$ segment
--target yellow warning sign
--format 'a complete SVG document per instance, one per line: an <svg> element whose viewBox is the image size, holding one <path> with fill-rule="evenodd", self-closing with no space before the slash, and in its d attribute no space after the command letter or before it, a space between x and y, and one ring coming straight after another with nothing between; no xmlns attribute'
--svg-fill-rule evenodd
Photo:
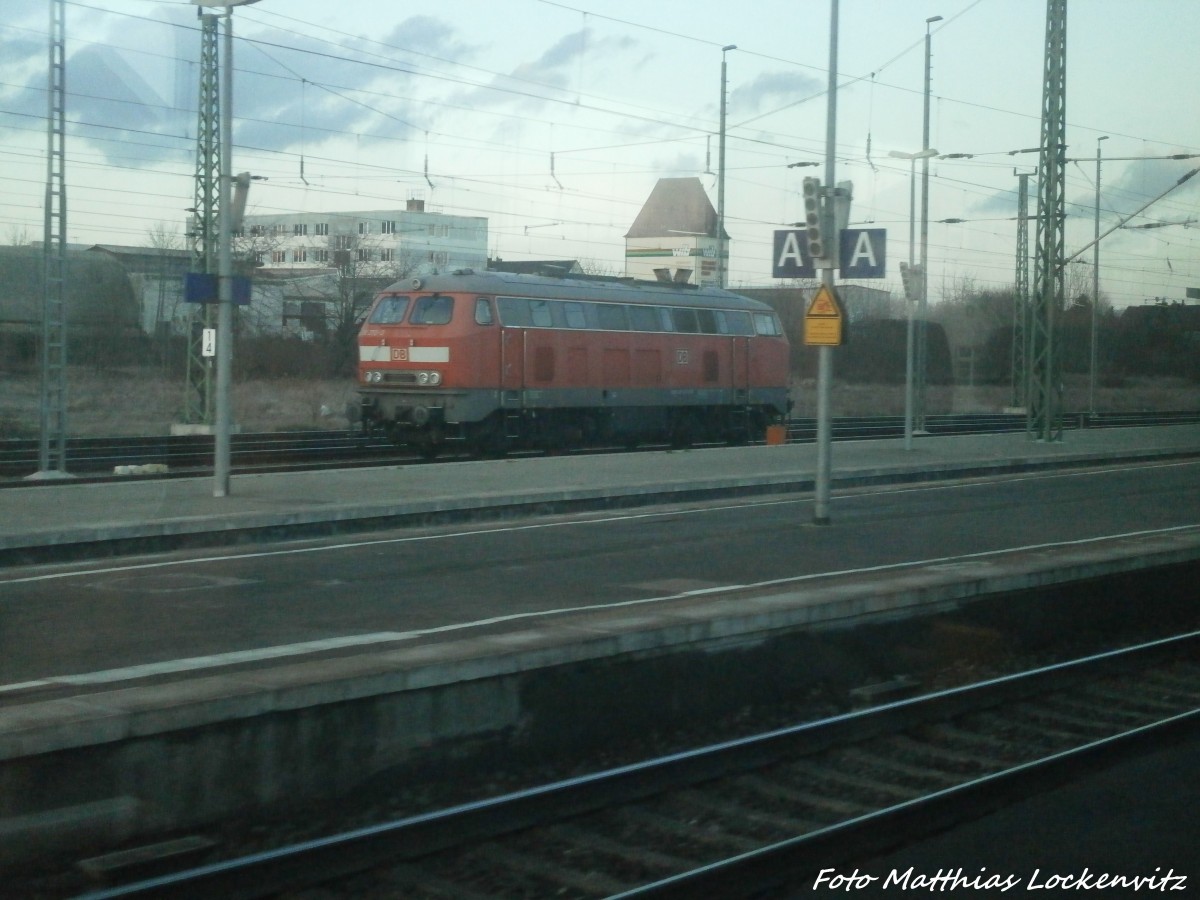
<svg viewBox="0 0 1200 900"><path fill-rule="evenodd" d="M810 346L841 346L844 342L843 315L840 304L833 290L827 285L822 285L817 291L809 305L805 318L804 344Z"/></svg>
<svg viewBox="0 0 1200 900"><path fill-rule="evenodd" d="M806 312L806 316L834 317L841 318L841 311L831 287L822 284L814 296Z"/></svg>

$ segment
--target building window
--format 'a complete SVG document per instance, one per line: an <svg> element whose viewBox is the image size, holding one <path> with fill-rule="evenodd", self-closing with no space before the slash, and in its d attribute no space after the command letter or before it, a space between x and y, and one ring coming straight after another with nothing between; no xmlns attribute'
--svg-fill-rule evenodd
<svg viewBox="0 0 1200 900"><path fill-rule="evenodd" d="M313 262L325 263L328 262L329 256L329 251L324 249L312 250Z"/></svg>
<svg viewBox="0 0 1200 900"><path fill-rule="evenodd" d="M254 261L256 266L263 266L265 263L265 255L263 251L258 251L254 253Z"/></svg>
<svg viewBox="0 0 1200 900"><path fill-rule="evenodd" d="M304 249L295 249L293 252L293 262L299 263L307 261L307 251Z"/></svg>
<svg viewBox="0 0 1200 900"><path fill-rule="evenodd" d="M428 227L428 235L432 237L448 237L448 225L442 224L430 224Z"/></svg>
<svg viewBox="0 0 1200 900"><path fill-rule="evenodd" d="M357 251L357 260L360 262L365 262L370 260L371 250L364 248L359 248Z"/></svg>
<svg viewBox="0 0 1200 900"><path fill-rule="evenodd" d="M334 250L348 250L352 247L353 240L350 235L338 235L334 237Z"/></svg>
<svg viewBox="0 0 1200 900"><path fill-rule="evenodd" d="M395 255L394 257L395 251L390 248L381 248L380 253L380 261L385 262L390 262L394 261Z"/></svg>
<svg viewBox="0 0 1200 900"><path fill-rule="evenodd" d="M327 236L329 233L329 227L328 223L319 223L314 225L314 234L318 236Z"/></svg>
<svg viewBox="0 0 1200 900"><path fill-rule="evenodd" d="M293 226L293 236L303 236L307 235L307 224L302 224L298 223Z"/></svg>
<svg viewBox="0 0 1200 900"><path fill-rule="evenodd" d="M272 233L277 236L286 234L287 225L283 223L277 223L272 226Z"/></svg>
<svg viewBox="0 0 1200 900"><path fill-rule="evenodd" d="M448 262L448 252L442 251L431 251L428 255L429 262L435 265L446 265Z"/></svg>
<svg viewBox="0 0 1200 900"><path fill-rule="evenodd" d="M381 224L381 234L396 234L396 225L395 221L383 221Z"/></svg>
<svg viewBox="0 0 1200 900"><path fill-rule="evenodd" d="M277 264L286 263L286 251L278 250L276 251L272 251L272 263Z"/></svg>
<svg viewBox="0 0 1200 900"><path fill-rule="evenodd" d="M370 222L358 222L358 231L360 235L370 234Z"/></svg>

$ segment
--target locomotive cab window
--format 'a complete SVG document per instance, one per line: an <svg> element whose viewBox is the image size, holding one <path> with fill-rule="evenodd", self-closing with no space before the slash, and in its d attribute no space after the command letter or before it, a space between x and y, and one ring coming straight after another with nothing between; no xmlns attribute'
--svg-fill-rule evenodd
<svg viewBox="0 0 1200 900"><path fill-rule="evenodd" d="M755 333L750 314L745 312L735 311L726 311L723 313L728 333L735 335L742 335L749 336Z"/></svg>
<svg viewBox="0 0 1200 900"><path fill-rule="evenodd" d="M480 325L492 325L494 320L490 302L487 298L481 297L476 299L475 306L475 322Z"/></svg>
<svg viewBox="0 0 1200 900"><path fill-rule="evenodd" d="M445 295L434 295L417 298L410 317L410 324L441 325L450 323L453 312L453 298Z"/></svg>
<svg viewBox="0 0 1200 900"><path fill-rule="evenodd" d="M402 321L411 299L405 296L385 296L379 300L369 317L368 321L373 324L387 325L398 324Z"/></svg>
<svg viewBox="0 0 1200 900"><path fill-rule="evenodd" d="M773 315L756 313L753 317L756 335L765 336L779 336L782 332L777 319Z"/></svg>

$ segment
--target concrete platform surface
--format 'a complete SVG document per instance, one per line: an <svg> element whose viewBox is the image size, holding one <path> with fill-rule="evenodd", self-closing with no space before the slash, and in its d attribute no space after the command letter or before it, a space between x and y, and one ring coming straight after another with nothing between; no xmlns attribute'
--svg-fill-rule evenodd
<svg viewBox="0 0 1200 900"><path fill-rule="evenodd" d="M228 497L213 497L214 479L203 477L97 483L43 482L0 490L0 563L47 557L49 547L77 557L122 551L113 545L125 541L131 550L233 542L259 531L277 538L392 525L407 521L531 511L558 512L606 504L626 505L694 499L711 495L812 489L816 473L816 444L563 456L233 476ZM1067 466L1200 455L1200 425L1071 430L1060 443L1030 441L1025 434L919 437L908 451L900 439L835 443L832 454L832 486L956 477Z"/></svg>

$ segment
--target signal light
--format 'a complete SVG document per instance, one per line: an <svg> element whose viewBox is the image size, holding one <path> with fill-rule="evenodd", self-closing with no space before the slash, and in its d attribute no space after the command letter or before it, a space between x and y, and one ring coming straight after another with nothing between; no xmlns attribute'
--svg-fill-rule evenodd
<svg viewBox="0 0 1200 900"><path fill-rule="evenodd" d="M917 302L922 295L924 282L923 271L920 265L911 265L905 262L900 262L900 271L906 300L910 302Z"/></svg>
<svg viewBox="0 0 1200 900"><path fill-rule="evenodd" d="M826 238L823 227L824 218L821 180L814 177L805 177L803 181L802 193L804 202L807 245L809 256L813 261L826 259L828 255L825 248Z"/></svg>

